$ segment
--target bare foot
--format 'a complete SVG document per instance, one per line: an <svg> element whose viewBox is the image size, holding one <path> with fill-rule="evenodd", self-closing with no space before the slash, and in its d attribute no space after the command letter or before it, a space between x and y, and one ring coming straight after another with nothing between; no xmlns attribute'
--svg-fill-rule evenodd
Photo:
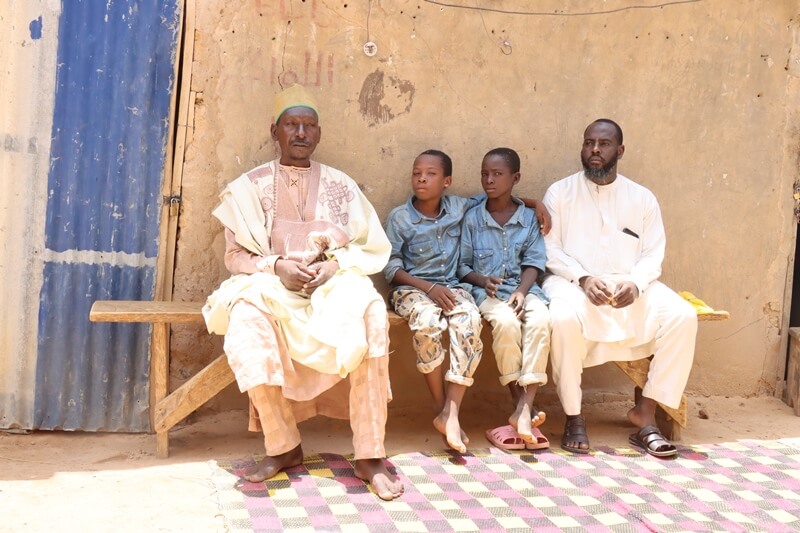
<svg viewBox="0 0 800 533"><path fill-rule="evenodd" d="M527 404L518 405L514 413L508 419L509 423L526 443L531 443L536 442L536 437L533 436L532 429L543 424L546 419L546 414L542 411L537 410L532 415L531 410Z"/></svg>
<svg viewBox="0 0 800 533"><path fill-rule="evenodd" d="M299 465L303 463L303 454L300 444L297 447L283 454L275 456L265 456L258 464L246 469L243 477L248 481L253 482L260 482L271 478L284 469Z"/></svg>
<svg viewBox="0 0 800 533"><path fill-rule="evenodd" d="M470 441L469 437L466 434L462 429L461 431L461 439L464 445L468 445ZM437 404L438 405L434 405L434 414L437 415L443 411L444 407L445 406ZM442 434L442 438L447 445L447 439L445 434Z"/></svg>
<svg viewBox="0 0 800 533"><path fill-rule="evenodd" d="M378 457L373 459L360 459L355 461L355 473L358 478L370 484L379 497L384 500L392 500L403 494L404 488L401 482L397 477L392 475L387 469L384 461Z"/></svg>
<svg viewBox="0 0 800 533"><path fill-rule="evenodd" d="M469 438L463 430L461 430L461 440L464 445L469 445L470 440ZM449 446L447 439L445 434L442 434L442 439L445 443L445 444Z"/></svg>
<svg viewBox="0 0 800 533"><path fill-rule="evenodd" d="M448 446L460 453L465 453L467 449L464 440L465 435L461 429L457 413L447 413L443 412L433 420L434 427L444 436Z"/></svg>

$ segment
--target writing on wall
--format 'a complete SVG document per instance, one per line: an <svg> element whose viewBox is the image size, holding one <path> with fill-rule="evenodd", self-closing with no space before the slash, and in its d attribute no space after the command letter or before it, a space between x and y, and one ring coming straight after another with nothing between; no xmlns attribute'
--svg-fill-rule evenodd
<svg viewBox="0 0 800 533"><path fill-rule="evenodd" d="M296 67L284 66L279 58L273 57L271 63L270 79L273 86L279 83L284 87L296 83L311 87L332 86L334 81L334 57L333 53L318 52L314 53L306 51L301 65Z"/></svg>

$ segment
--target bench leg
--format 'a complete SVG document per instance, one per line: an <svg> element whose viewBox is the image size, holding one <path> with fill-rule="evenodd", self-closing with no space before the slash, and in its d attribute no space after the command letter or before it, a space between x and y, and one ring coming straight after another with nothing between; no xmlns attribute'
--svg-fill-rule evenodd
<svg viewBox="0 0 800 533"><path fill-rule="evenodd" d="M153 323L150 368L150 396L151 406L150 410L152 431L156 431L156 456L165 459L168 455L168 434L159 432L156 426L156 406L167 396L169 377L169 340L170 328L168 323Z"/></svg>
<svg viewBox="0 0 800 533"><path fill-rule="evenodd" d="M656 419L659 429L666 438L671 441L678 441L681 437L681 425L676 421L665 411L658 405L656 411Z"/></svg>
<svg viewBox="0 0 800 533"><path fill-rule="evenodd" d="M227 355L219 356L189 380L158 403L155 409L155 421L154 428L158 435L165 434L172 427L210 399L215 396L227 386L235 381L235 377L227 362ZM167 442L166 435L163 442Z"/></svg>
<svg viewBox="0 0 800 533"><path fill-rule="evenodd" d="M168 430L164 430L156 433L156 457L160 459L167 458L169 455L169 437Z"/></svg>

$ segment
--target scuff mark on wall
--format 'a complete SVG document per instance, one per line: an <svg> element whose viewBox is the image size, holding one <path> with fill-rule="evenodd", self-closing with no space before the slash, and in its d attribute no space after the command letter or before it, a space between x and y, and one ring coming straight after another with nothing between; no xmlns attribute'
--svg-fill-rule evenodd
<svg viewBox="0 0 800 533"><path fill-rule="evenodd" d="M388 87L385 81L386 75L381 70L377 70L366 77L361 89L359 97L359 106L362 116L366 119L370 126L374 126L380 123L387 123L398 116L409 112L414 101L415 89L414 85L409 81L390 76Z"/></svg>
<svg viewBox="0 0 800 533"><path fill-rule="evenodd" d="M36 154L38 149L37 147L38 143L36 136L27 138L27 144L25 143L26 139L22 136L10 134L4 134L1 150L7 152L14 152L21 153L25 151L29 154Z"/></svg>
<svg viewBox="0 0 800 533"><path fill-rule="evenodd" d="M36 40L41 39L42 35L42 16L39 16L38 18L31 21L29 27L30 35L31 39Z"/></svg>
<svg viewBox="0 0 800 533"><path fill-rule="evenodd" d="M771 301L766 303L763 308L764 315L770 328L776 329L780 329L781 307L780 302L775 302Z"/></svg>
<svg viewBox="0 0 800 533"><path fill-rule="evenodd" d="M784 68L791 76L800 76L800 21L797 16L790 21L789 26L792 36L792 44L789 51L786 64Z"/></svg>

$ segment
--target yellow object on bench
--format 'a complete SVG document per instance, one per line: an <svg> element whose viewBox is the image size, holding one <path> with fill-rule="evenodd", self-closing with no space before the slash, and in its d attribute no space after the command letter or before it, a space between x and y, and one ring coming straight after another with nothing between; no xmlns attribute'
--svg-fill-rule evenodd
<svg viewBox="0 0 800 533"><path fill-rule="evenodd" d="M686 291L680 291L678 294L693 305L698 315L698 320L724 320L729 318L729 312L722 310L716 310L712 308L702 300L694 295L693 293Z"/></svg>

